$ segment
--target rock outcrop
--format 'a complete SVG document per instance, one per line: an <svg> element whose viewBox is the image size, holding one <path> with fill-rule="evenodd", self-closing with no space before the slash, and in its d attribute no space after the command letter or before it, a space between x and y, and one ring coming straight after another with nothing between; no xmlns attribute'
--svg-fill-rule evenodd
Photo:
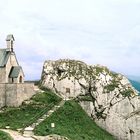
<svg viewBox="0 0 140 140"><path fill-rule="evenodd" d="M97 65L92 66L88 65L81 61L69 60L65 59L67 60L47 61L45 62L43 68L41 82L42 86L46 87L52 90L60 96L66 99L76 99L89 116L91 116L96 123L103 128L121 140L136 140L140 139L140 96L138 96L138 92L134 89L126 77L123 76L123 75L112 72L107 68L103 66Z"/></svg>

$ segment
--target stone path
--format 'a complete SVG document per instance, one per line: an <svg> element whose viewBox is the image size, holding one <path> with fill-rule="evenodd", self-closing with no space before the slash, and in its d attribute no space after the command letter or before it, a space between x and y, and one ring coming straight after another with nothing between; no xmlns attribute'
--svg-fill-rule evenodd
<svg viewBox="0 0 140 140"><path fill-rule="evenodd" d="M33 131L37 125L38 125L47 118L54 112L59 108L64 105L65 101L63 99L59 104L54 106L51 110L48 111L43 115L35 122L29 126L24 129L24 131L23 136L28 137L33 136L34 135Z"/></svg>
<svg viewBox="0 0 140 140"><path fill-rule="evenodd" d="M0 129L1 130L9 134L10 134L11 137L15 140L68 140L68 138L61 136L53 134L53 135L44 136L40 136L26 137L22 136L20 132L19 134L19 132L7 129Z"/></svg>
<svg viewBox="0 0 140 140"><path fill-rule="evenodd" d="M36 139L29 137L31 138L27 137L23 137L19 132L7 129L0 129L3 131L9 134L10 134L11 137L15 140L36 140Z"/></svg>

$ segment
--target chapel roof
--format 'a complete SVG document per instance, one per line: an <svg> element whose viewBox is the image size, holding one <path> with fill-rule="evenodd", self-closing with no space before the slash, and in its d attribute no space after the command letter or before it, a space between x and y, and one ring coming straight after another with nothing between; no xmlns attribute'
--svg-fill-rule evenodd
<svg viewBox="0 0 140 140"><path fill-rule="evenodd" d="M7 51L7 49L0 49L0 67L4 67L5 66L10 55L10 52Z"/></svg>
<svg viewBox="0 0 140 140"><path fill-rule="evenodd" d="M11 34L9 34L8 36L7 34L6 41L11 41L9 40L15 41L14 36Z"/></svg>
<svg viewBox="0 0 140 140"><path fill-rule="evenodd" d="M11 69L9 76L11 78L17 78L18 77L20 72L22 69L22 67L20 66L13 66Z"/></svg>

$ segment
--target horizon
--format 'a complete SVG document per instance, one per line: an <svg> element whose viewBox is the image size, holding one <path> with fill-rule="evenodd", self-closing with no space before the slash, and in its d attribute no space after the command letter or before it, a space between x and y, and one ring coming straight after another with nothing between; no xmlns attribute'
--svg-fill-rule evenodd
<svg viewBox="0 0 140 140"><path fill-rule="evenodd" d="M26 80L33 80L40 79L44 61L49 60L68 59L66 58L79 60L91 65L98 64L106 66L111 70L124 75L131 76L135 76L140 77L140 65L138 65L139 56L140 52L140 37L139 33L140 27L140 20L139 16L140 12L139 5L140 7L140 0L105 0L107 1L101 0L94 1L90 0L58 0L40 0L42 1L32 0L28 1L28 0L21 1L15 0L6 0L4 1L0 0L1 3L0 8L0 18L1 22L0 31L0 48L4 48L6 45L5 39L8 34L13 34L15 38L14 47L15 52L20 65L22 66L24 71Z"/></svg>

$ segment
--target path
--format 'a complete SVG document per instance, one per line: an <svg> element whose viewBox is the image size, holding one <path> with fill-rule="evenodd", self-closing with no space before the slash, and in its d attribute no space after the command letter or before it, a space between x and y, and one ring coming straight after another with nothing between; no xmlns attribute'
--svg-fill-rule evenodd
<svg viewBox="0 0 140 140"><path fill-rule="evenodd" d="M51 110L48 111L43 115L35 122L29 126L24 129L24 131L23 135L27 137L33 136L34 135L33 131L37 125L38 125L47 118L54 112L58 109L64 105L65 101L63 99L59 104L54 106Z"/></svg>
<svg viewBox="0 0 140 140"><path fill-rule="evenodd" d="M0 129L3 131L9 134L10 134L11 137L15 140L34 140L36 139L29 137L31 138L27 137L23 137L21 134L20 132L19 134L19 132L7 129Z"/></svg>

